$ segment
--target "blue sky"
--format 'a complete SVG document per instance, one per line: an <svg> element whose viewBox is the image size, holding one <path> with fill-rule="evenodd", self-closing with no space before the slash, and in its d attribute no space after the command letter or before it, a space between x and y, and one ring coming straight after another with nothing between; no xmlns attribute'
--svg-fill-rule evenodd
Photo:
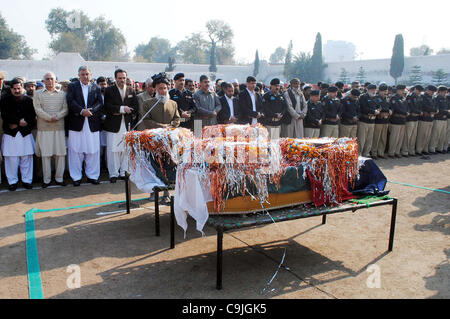
<svg viewBox="0 0 450 319"><path fill-rule="evenodd" d="M67 10L82 9L91 19L103 15L122 31L126 38L129 51L133 51L138 44L148 42L151 37L158 36L169 39L173 45L193 32L205 31L206 20L221 19L230 24L235 34L236 58L240 61L253 62L255 50L259 49L260 57L268 59L277 46L285 47L293 39L294 53L301 51L312 51L316 33L321 32L324 44L329 40L342 40L354 43L360 56L364 59L387 58L391 57L395 34L402 33L405 40L405 52L408 56L410 48L425 43L436 51L442 48L450 48L450 38L445 34L448 30L450 9L450 1L446 0L412 1L394 0L358 1L351 0L295 1L207 1L203 0L189 1L150 1L80 0L76 1L60 0L33 1L25 0L16 0L1 7L0 11L11 28L23 35L30 46L39 50L36 59L44 57L50 53L47 48L51 39L45 27L45 21L52 8L61 7Z"/></svg>

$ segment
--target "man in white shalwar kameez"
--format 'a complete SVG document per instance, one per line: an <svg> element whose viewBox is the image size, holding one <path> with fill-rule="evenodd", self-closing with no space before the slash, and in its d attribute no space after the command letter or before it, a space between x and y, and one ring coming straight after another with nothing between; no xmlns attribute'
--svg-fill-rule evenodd
<svg viewBox="0 0 450 319"><path fill-rule="evenodd" d="M1 99L0 104L1 118L2 116L4 134L2 138L2 151L5 162L5 171L8 181L10 191L16 191L18 183L18 171L20 167L21 178L24 188L28 189L32 189L33 171L33 158L35 143L34 139L31 133L36 124L36 116L33 105L33 101L30 97L23 95L24 91L22 84L19 79L14 79L11 83L11 94Z"/></svg>
<svg viewBox="0 0 450 319"><path fill-rule="evenodd" d="M80 67L78 74L80 81L72 83L68 86L67 95L67 102L69 109L69 136L68 140L69 160L69 169L70 175L74 182L74 186L79 186L81 183L83 162L85 162L85 173L89 183L96 185L100 183L98 180L100 173L100 142L101 112L103 105L101 91L97 85L91 82L91 75L90 70L86 67Z"/></svg>

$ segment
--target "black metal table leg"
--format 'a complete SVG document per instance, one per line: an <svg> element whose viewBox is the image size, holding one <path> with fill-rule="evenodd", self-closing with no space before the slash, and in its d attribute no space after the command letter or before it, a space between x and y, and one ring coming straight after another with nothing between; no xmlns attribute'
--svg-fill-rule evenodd
<svg viewBox="0 0 450 319"><path fill-rule="evenodd" d="M156 236L160 237L160 222L159 217L160 219L159 208L159 191L157 190L154 191L155 203L155 230Z"/></svg>
<svg viewBox="0 0 450 319"><path fill-rule="evenodd" d="M389 244L388 251L390 251L390 253L393 249L393 246L395 229L396 217L398 200L396 199L395 198L392 205L391 222L390 229Z"/></svg>
<svg viewBox="0 0 450 319"><path fill-rule="evenodd" d="M129 179L130 175L128 172L126 172L125 177L125 184L126 202L126 206L127 214L131 214L130 205L131 207L131 192L130 183Z"/></svg>
<svg viewBox="0 0 450 319"><path fill-rule="evenodd" d="M170 233L171 239L170 248L173 249L175 248L175 222L174 203L174 196L171 196L170 207Z"/></svg>
<svg viewBox="0 0 450 319"><path fill-rule="evenodd" d="M327 216L325 215L323 215L322 220L322 225L325 225L326 224Z"/></svg>
<svg viewBox="0 0 450 319"><path fill-rule="evenodd" d="M223 229L221 228L217 228L217 276L216 289L221 291L222 287L222 279L223 249Z"/></svg>

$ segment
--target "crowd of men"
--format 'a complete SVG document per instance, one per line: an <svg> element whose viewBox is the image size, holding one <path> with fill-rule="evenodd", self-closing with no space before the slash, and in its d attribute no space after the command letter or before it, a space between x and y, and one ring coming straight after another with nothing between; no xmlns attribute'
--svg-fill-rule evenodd
<svg viewBox="0 0 450 319"><path fill-rule="evenodd" d="M286 138L350 137L357 138L360 154L365 157L380 158L396 158L449 152L450 138L450 94L446 87L429 85L425 88L420 85L408 88L404 84L391 87L383 83L376 84L354 82L349 85L339 82L331 85L326 83L308 84L296 78L285 84L275 77L268 87L250 75L242 85L236 80L229 82L218 80L213 83L207 75L202 75L198 82L186 78L182 72L170 79L165 73L155 75L144 83L138 83L129 78L126 70L116 69L113 78L99 77L94 80L89 67L81 66L75 79L59 82L53 72L45 73L42 82L25 81L22 77L17 77L6 83L4 73L0 71L0 108L3 132L0 159L4 159L5 174L11 191L17 190L19 180L19 168L23 188L33 188L33 169L41 170L44 188L51 186L54 165L54 180L57 185L65 186L64 173L67 167L74 186L80 186L84 170L88 183L99 184L101 165L107 168L111 184L124 177L129 167L123 137L126 131L173 127L183 127L199 133L204 126L220 124L261 124L267 127L271 139ZM39 167L33 164L39 158Z"/></svg>

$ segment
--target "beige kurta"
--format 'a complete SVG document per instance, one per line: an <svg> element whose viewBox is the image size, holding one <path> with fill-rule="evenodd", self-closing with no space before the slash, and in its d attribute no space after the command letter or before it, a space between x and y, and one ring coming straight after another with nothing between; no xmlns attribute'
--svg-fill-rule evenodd
<svg viewBox="0 0 450 319"><path fill-rule="evenodd" d="M64 127L64 119L68 113L68 109L65 92L57 90L50 92L45 89L38 92L36 92L33 100L34 106L37 116L37 127L36 146L35 151L37 156L42 157L49 157L54 155L59 156L66 156L66 143ZM52 116L56 116L58 120L55 122L51 122Z"/></svg>
<svg viewBox="0 0 450 319"><path fill-rule="evenodd" d="M297 101L295 109L293 108L293 104L291 101L288 91L286 91L283 96L287 102L288 106L288 111L292 118L291 124L282 124L281 129L281 137L298 138L304 138L304 131L303 118L306 117L307 111L307 103L302 93L298 94L294 93Z"/></svg>
<svg viewBox="0 0 450 319"><path fill-rule="evenodd" d="M166 103L159 102L149 114L145 118L139 126L139 130L151 129L160 128L168 124L172 127L179 127L180 123L180 116L178 110L178 106L176 102L169 99ZM139 106L139 116L143 117L157 101L156 97L144 101Z"/></svg>

